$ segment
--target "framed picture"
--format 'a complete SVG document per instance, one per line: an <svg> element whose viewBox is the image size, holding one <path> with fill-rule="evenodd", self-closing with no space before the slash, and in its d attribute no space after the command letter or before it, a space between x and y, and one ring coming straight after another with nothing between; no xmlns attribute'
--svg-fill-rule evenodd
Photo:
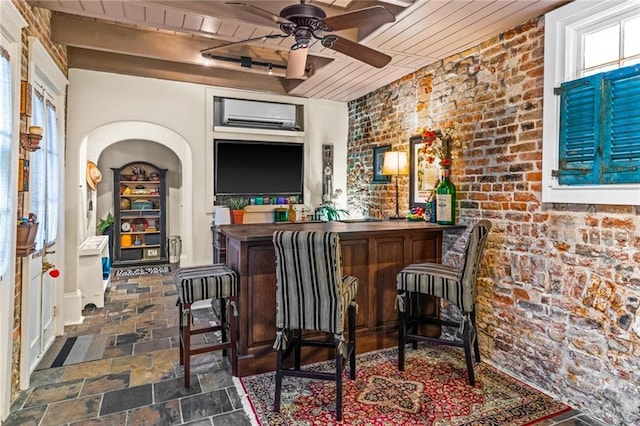
<svg viewBox="0 0 640 426"><path fill-rule="evenodd" d="M426 207L426 203L429 197L435 188L439 179L439 165L437 161L433 163L428 162L422 150L424 144L420 135L410 137L410 197L409 199L410 207L417 206Z"/></svg>
<svg viewBox="0 0 640 426"><path fill-rule="evenodd" d="M376 147L373 150L373 178L372 183L389 183L391 180L391 176L385 175L382 174L383 162L384 157L384 153L391 149L391 145L384 145L386 146Z"/></svg>

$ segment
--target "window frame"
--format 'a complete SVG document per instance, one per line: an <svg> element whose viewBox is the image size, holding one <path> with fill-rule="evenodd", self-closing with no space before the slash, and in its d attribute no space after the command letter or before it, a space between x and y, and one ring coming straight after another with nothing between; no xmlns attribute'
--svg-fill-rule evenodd
<svg viewBox="0 0 640 426"><path fill-rule="evenodd" d="M560 185L557 177L553 176L553 170L558 170L559 160L560 97L554 94L554 88L559 87L564 82L576 79L582 54L580 37L586 27L593 29L600 21L604 27L610 23L613 16L624 16L635 10L640 10L638 3L632 0L620 2L604 2L574 1L545 15L544 101L543 122L543 159L542 202L590 204L640 205L640 183L635 184Z"/></svg>

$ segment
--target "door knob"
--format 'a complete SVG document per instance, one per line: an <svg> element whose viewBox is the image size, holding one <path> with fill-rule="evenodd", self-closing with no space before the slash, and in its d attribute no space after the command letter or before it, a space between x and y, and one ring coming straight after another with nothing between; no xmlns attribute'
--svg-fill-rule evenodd
<svg viewBox="0 0 640 426"><path fill-rule="evenodd" d="M52 264L46 261L43 261L42 264L42 273L44 273L55 266L55 265Z"/></svg>

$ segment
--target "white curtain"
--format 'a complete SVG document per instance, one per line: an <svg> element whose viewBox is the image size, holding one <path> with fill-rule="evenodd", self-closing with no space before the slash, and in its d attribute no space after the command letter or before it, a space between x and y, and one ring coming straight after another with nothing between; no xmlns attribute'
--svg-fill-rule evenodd
<svg viewBox="0 0 640 426"><path fill-rule="evenodd" d="M58 132L55 107L51 102L46 102L46 117L47 139L46 147L47 157L47 191L46 195L47 199L46 219L46 229L45 244L49 245L54 243L56 239L58 223L59 193L59 161Z"/></svg>
<svg viewBox="0 0 640 426"><path fill-rule="evenodd" d="M10 188L11 176L5 171L12 170L11 166L12 116L12 80L9 54L5 49L0 46L0 164L0 168L3 172L0 175L0 235L3 236L0 240L0 275L3 275L7 270L9 262L12 257L10 251L11 247L10 244L11 240L8 236L16 232L15 223L15 218L10 218L11 203L14 198L12 193L14 188Z"/></svg>
<svg viewBox="0 0 640 426"><path fill-rule="evenodd" d="M43 138L40 142L40 149L31 153L30 171L31 181L29 188L31 192L31 210L28 212L24 212L24 216L32 212L36 214L40 224L36 238L36 250L42 249L41 243L43 240L43 229L45 228L46 198L46 159L47 131L44 120L44 95L37 90L34 90L32 98L32 110L31 125L43 127Z"/></svg>

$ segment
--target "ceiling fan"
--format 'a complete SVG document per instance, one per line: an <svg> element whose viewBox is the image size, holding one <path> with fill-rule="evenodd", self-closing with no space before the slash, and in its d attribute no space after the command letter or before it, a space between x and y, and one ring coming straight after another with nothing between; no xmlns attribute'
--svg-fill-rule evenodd
<svg viewBox="0 0 640 426"><path fill-rule="evenodd" d="M380 5L365 8L327 17L326 13L319 7L300 0L300 4L296 4L284 7L278 15L250 4L237 2L227 2L226 4L270 21L276 24L284 34L272 34L231 43L202 50L201 54L206 57L211 56L211 51L232 45L263 39L294 37L295 41L289 53L286 72L286 78L293 79L306 79L305 71L309 47L312 41L317 40L324 46L378 68L382 68L390 62L391 57L378 51L334 34L325 34L342 30L364 26L377 26L395 21L395 17L388 9Z"/></svg>

